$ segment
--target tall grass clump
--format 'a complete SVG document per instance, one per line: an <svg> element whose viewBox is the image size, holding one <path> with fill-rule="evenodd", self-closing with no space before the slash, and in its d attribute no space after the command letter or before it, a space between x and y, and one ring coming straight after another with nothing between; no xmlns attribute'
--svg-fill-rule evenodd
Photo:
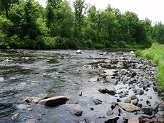
<svg viewBox="0 0 164 123"><path fill-rule="evenodd" d="M158 66L157 73L157 77L156 79L157 83L160 87L161 91L164 91L164 45L162 44L154 43L156 44L154 44L148 49L142 51L140 50L136 52L136 55L141 56L145 58L148 58L153 60Z"/></svg>

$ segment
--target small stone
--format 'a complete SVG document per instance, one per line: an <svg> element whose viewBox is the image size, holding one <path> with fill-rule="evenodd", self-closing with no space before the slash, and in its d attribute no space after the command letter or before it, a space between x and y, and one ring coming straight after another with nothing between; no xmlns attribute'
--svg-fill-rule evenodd
<svg viewBox="0 0 164 123"><path fill-rule="evenodd" d="M38 97L26 97L25 100L27 103L31 103L32 102L37 103L42 99Z"/></svg>
<svg viewBox="0 0 164 123"><path fill-rule="evenodd" d="M100 80L98 76L96 76L92 78L88 81L91 82L95 82Z"/></svg>
<svg viewBox="0 0 164 123"><path fill-rule="evenodd" d="M136 95L132 95L130 98L132 99L130 100L134 100L138 98L137 97Z"/></svg>
<svg viewBox="0 0 164 123"><path fill-rule="evenodd" d="M117 120L120 118L118 117L114 117L116 118L112 118L105 121L105 123L117 123Z"/></svg>
<svg viewBox="0 0 164 123"><path fill-rule="evenodd" d="M113 111L109 109L106 114L109 116L113 115Z"/></svg>
<svg viewBox="0 0 164 123"><path fill-rule="evenodd" d="M14 121L19 117L19 113L15 113L17 114L14 114L11 118L12 121Z"/></svg>
<svg viewBox="0 0 164 123"><path fill-rule="evenodd" d="M148 96L149 99L152 99L152 96Z"/></svg>
<svg viewBox="0 0 164 123"><path fill-rule="evenodd" d="M94 99L93 102L96 104L94 105L102 104L102 101L98 99Z"/></svg>
<svg viewBox="0 0 164 123"><path fill-rule="evenodd" d="M71 108L73 109L69 109L70 113L71 113L76 116L82 116L83 111L82 110L78 110Z"/></svg>
<svg viewBox="0 0 164 123"><path fill-rule="evenodd" d="M110 86L104 89L99 89L98 91L101 93L107 93L111 95L115 95L116 93L116 89L112 86Z"/></svg>
<svg viewBox="0 0 164 123"><path fill-rule="evenodd" d="M121 102L121 100L119 99L117 99L117 102Z"/></svg>
<svg viewBox="0 0 164 123"><path fill-rule="evenodd" d="M131 98L127 98L124 102L126 103L130 103L131 102Z"/></svg>

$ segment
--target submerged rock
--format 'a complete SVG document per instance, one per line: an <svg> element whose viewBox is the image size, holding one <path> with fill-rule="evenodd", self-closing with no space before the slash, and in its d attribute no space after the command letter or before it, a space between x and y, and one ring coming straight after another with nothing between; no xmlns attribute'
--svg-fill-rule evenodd
<svg viewBox="0 0 164 123"><path fill-rule="evenodd" d="M92 78L88 81L91 82L95 82L100 80L101 79L97 76L96 76Z"/></svg>
<svg viewBox="0 0 164 123"><path fill-rule="evenodd" d="M93 101L95 105L102 104L102 101L98 99L94 99Z"/></svg>
<svg viewBox="0 0 164 123"><path fill-rule="evenodd" d="M40 100L39 102L40 104L44 104L46 106L52 107L60 105L66 103L66 101L69 99L65 96L56 96L49 98Z"/></svg>
<svg viewBox="0 0 164 123"><path fill-rule="evenodd" d="M17 109L24 110L32 110L32 107L30 105L20 104L16 106Z"/></svg>
<svg viewBox="0 0 164 123"><path fill-rule="evenodd" d="M105 121L105 123L117 123L117 120L120 118L118 117L114 117L116 118L112 118Z"/></svg>
<svg viewBox="0 0 164 123"><path fill-rule="evenodd" d="M83 111L81 110L77 110L73 108L69 109L69 112L74 115L77 116L82 116Z"/></svg>
<svg viewBox="0 0 164 123"><path fill-rule="evenodd" d="M25 100L27 103L33 103L31 102L37 103L42 99L38 97L26 97Z"/></svg>
<svg viewBox="0 0 164 123"><path fill-rule="evenodd" d="M11 118L12 121L14 121L19 117L19 113L15 113L17 114L14 114Z"/></svg>

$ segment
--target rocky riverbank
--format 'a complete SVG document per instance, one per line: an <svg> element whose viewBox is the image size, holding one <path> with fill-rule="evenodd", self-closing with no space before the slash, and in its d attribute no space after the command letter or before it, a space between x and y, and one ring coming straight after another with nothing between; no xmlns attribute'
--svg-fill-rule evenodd
<svg viewBox="0 0 164 123"><path fill-rule="evenodd" d="M85 51L79 53L69 52L65 55L69 58L64 60L73 59L71 64L64 69L57 71L58 74L51 74L49 73L43 74L43 77L63 81L66 83L63 89L64 93L62 93L61 89L57 95L52 90L46 95L37 96L27 94L31 97L23 97L21 103L16 104L16 110L11 117L14 122L39 123L49 122L52 123L124 123L137 123L152 122L164 123L164 103L158 96L157 98L158 89L155 82L156 72L157 66L150 60L140 58L135 56L134 52L125 53L123 52L94 52L94 55L86 53ZM73 88L69 87L70 83ZM72 78L74 75L76 79ZM72 89L69 93L67 92ZM72 58L77 58L75 60Z"/></svg>

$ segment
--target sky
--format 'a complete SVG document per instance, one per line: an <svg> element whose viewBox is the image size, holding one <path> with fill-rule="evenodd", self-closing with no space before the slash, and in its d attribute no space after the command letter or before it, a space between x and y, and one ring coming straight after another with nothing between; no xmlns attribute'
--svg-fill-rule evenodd
<svg viewBox="0 0 164 123"><path fill-rule="evenodd" d="M150 19L152 22L153 23L160 22L160 21L164 23L164 0L85 0L85 2L96 6L96 8L102 10L106 8L108 4L110 4L112 8L118 8L122 13L126 11L130 11L136 13L140 19L145 19L146 17ZM45 0L35 0L37 1L41 4L44 5L44 1L47 1ZM69 0L70 2L75 1L73 0Z"/></svg>

